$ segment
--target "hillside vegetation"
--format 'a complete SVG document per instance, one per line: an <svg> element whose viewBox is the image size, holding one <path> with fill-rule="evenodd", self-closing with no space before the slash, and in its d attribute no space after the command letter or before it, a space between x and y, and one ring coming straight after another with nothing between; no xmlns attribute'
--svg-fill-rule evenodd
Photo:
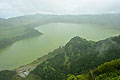
<svg viewBox="0 0 120 80"><path fill-rule="evenodd" d="M28 78L32 75L34 75L41 79L42 80L60 80L67 79L67 75L69 74L78 75L76 74L81 74L87 72L91 69L93 69L102 64L109 61L120 58L120 36L116 37L112 37L105 40L99 41L98 42L88 41L85 39L81 38L77 36L78 37L75 37L68 42L63 49L62 53L59 53L62 51L55 53L59 55L57 55L54 57L50 59L48 59L36 67L36 69L32 71ZM53 53L55 54L54 51Z"/></svg>
<svg viewBox="0 0 120 80"><path fill-rule="evenodd" d="M40 63L28 76L24 79L18 76L17 75L13 76L14 80L68 80L77 80L76 76L77 77L79 77L78 80L86 80L90 78L90 80L92 79L101 80L105 80L111 78L113 78L113 80L118 80L115 78L119 78L119 69L120 47L120 36L119 36L108 38L107 39L96 42L92 41L88 41L85 39L84 39L77 36L73 38L63 47L61 47L52 52L49 53L46 60ZM108 63L104 63L110 61L112 61L112 62ZM94 68L99 67L96 69ZM113 61L111 60L116 60L114 61ZM117 60L114 59L119 59ZM89 72L89 76L88 74ZM102 64L104 65L101 65ZM102 66L99 66L100 65ZM93 69L95 70L92 70ZM81 74L83 75L80 75ZM75 79L72 79L73 78Z"/></svg>
<svg viewBox="0 0 120 80"><path fill-rule="evenodd" d="M120 80L120 59L115 59L117 60L113 60L110 62L106 62L103 64L99 66L95 69L94 70L90 70L86 73L79 75L71 75L73 74L68 75L68 76L67 80Z"/></svg>
<svg viewBox="0 0 120 80"><path fill-rule="evenodd" d="M17 27L19 26L13 27L1 27L0 25L0 50L10 45L19 40L32 37L41 35L43 34L33 28L29 27L23 27L25 26Z"/></svg>
<svg viewBox="0 0 120 80"><path fill-rule="evenodd" d="M120 36L113 37L103 40L96 42L92 41L88 41L84 39L77 36L73 38L65 45L66 46L60 47L54 51L49 53L45 56L45 60L43 56L41 62L41 58L36 61L38 62L33 62L33 64L37 64L37 67L32 71L30 73L26 78L23 78L18 75L15 70L8 70L0 71L0 80L95 80L119 80L120 76L119 77L120 71L119 65L120 51ZM120 28L120 24L119 23L120 19L119 12L118 14L98 15L76 15L78 16L72 15L59 15L61 16L53 15L40 15L40 14L25 16L13 18L5 19L1 19L0 22L0 49L2 49L10 45L19 40L36 36L42 35L43 34L33 28L36 27L36 26L54 22L55 23L59 22L64 23L77 23L96 24L105 25L116 28ZM116 61L111 61L114 60Z"/></svg>

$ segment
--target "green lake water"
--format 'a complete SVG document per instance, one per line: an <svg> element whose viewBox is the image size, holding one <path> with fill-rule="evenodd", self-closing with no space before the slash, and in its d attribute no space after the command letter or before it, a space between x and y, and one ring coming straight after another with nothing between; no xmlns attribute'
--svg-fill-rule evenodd
<svg viewBox="0 0 120 80"><path fill-rule="evenodd" d="M119 35L120 33L120 29L115 29L108 26L99 25L87 24L78 24L60 23L49 23L51 24L42 25L35 28L36 29L43 33L43 35L41 36L31 38L22 40L16 42L12 45L0 51L0 70L9 69L13 69L19 66L30 63L34 60L46 54L51 51L52 51L60 46L62 46L66 44L70 39L76 36L79 36L88 40L91 40L96 41L104 39L112 36Z"/></svg>

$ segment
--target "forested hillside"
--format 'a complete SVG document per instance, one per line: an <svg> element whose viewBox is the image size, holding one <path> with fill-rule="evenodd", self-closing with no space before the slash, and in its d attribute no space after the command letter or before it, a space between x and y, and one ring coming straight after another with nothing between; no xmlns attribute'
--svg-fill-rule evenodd
<svg viewBox="0 0 120 80"><path fill-rule="evenodd" d="M95 69L94 70L90 70L86 73L79 75L71 75L73 74L68 75L68 76L67 80L120 80L120 67L119 69L120 65L120 59L115 59L117 60L113 60L110 62L106 62L103 64L99 66Z"/></svg>
<svg viewBox="0 0 120 80"><path fill-rule="evenodd" d="M32 71L28 78L32 75L34 75L41 79L42 80L60 80L67 79L67 75L69 74L73 74L75 75L83 73L95 68L101 64L105 63L103 62L108 62L112 60L120 58L120 36L116 37L112 37L105 40L99 41L98 42L88 41L77 36L70 40L71 41L67 43L63 49L62 53L59 54L59 51L56 56L50 59L48 59L36 67L36 69ZM53 53L55 54L54 51Z"/></svg>
<svg viewBox="0 0 120 80"><path fill-rule="evenodd" d="M85 39L84 39L77 36L73 38L63 47L61 47L52 52L49 53L48 56L47 60L44 61L37 66L25 79L20 77L14 74L10 80L77 80L76 76L77 78L78 76L78 80L90 80L94 79L99 80L103 80L107 79L110 80L110 78L113 78L113 80L117 80L119 77L119 67L120 49L120 36L119 36L108 38L107 39L96 42L92 41L88 41ZM107 62L108 62L111 61L113 62L107 63L104 62ZM119 60L113 61L111 60L114 60L117 59ZM1 79L5 80L3 77ZM104 64L102 63L106 63ZM102 64L104 65L101 65ZM99 66L100 65L102 66ZM95 69L96 68L98 69ZM2 72L1 73L2 75ZM83 75L80 75L81 74Z"/></svg>
<svg viewBox="0 0 120 80"><path fill-rule="evenodd" d="M104 76L103 73L97 74L97 70L94 78L93 72L91 72L91 69L94 69L100 65L106 62L108 62L115 59L119 59L120 57L120 36L113 37L102 40L97 42L93 41L89 41L79 37L77 36L73 38L64 46L61 46L57 49L52 52L48 53L49 54L45 56L45 60L43 56L43 61L40 61L40 63L38 58L36 65L37 64L38 65L34 70L30 72L30 73L26 78L22 78L18 75L17 74L15 70L13 71L1 71L0 74L0 80L7 80L9 77L9 80L64 80L69 79L71 80L71 76L74 77L77 75L83 74L82 76L87 73L90 73L91 76L89 76L93 79L99 80L100 78ZM106 15L108 14L100 15L58 15L43 15L37 14L35 15L23 16L14 18L6 19L0 19L0 49L2 49L10 45L19 40L36 36L42 35L43 34L36 30L35 31L34 27L45 24L50 23L61 23L59 22L66 23L79 23L96 24L107 25L111 27L118 28L119 28L119 16L120 14L112 14ZM108 75L112 75L110 74L105 74L105 76ZM104 78L110 78L108 77L110 76L106 77ZM115 74L117 74L116 71Z"/></svg>
<svg viewBox="0 0 120 80"><path fill-rule="evenodd" d="M77 80L77 76L78 78L78 80L86 80L90 78L90 80L91 80L91 78L98 80L103 80L103 78L105 78L109 80L109 77L115 78L119 78L119 76L117 76L119 73L119 60L114 61L111 63L106 63L103 65L100 64L103 64L104 62L108 62L115 59L119 59L120 57L120 53L119 55L120 49L120 36L113 37L100 41L96 42L92 41L88 41L85 39L84 39L77 36L73 38L65 45L65 47L58 48L58 49L54 51L49 53L47 60L43 62L39 65L30 73L28 77L26 77L26 80L65 80ZM11 79L9 80L25 80L14 74L13 75L8 72L4 71L3 72L2 70L0 79L4 80L8 77L10 76ZM10 75L5 78L1 75ZM101 66L96 69L95 68L100 65L101 65ZM96 70L91 70L91 69L95 69ZM107 65L107 70L106 68ZM78 75L81 74L83 75ZM108 74L107 72L108 70ZM15 73L14 71L13 73ZM6 74L7 72L8 74ZM89 72L89 76L88 74ZM114 78L113 80L115 80Z"/></svg>

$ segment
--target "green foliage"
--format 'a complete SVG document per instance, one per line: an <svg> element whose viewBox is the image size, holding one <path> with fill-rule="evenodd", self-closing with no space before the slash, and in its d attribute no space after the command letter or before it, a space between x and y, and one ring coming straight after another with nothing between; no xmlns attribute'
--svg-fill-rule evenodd
<svg viewBox="0 0 120 80"><path fill-rule="evenodd" d="M119 37L115 37L109 40L110 39L108 39L101 41L98 42L88 41L77 36L77 37L74 38L69 42L61 49L58 49L48 54L47 59L39 65L38 65L36 69L30 73L26 80L62 80L67 79L67 75L69 74L73 74L74 75L70 75L68 79L72 79L72 80L77 78L79 80L83 79L84 80L86 79L86 75L76 75L88 71L90 70L88 69L92 69L107 61L111 61L111 60L120 58L120 35ZM107 25L113 26L117 28L119 28L120 25L118 24L120 20L120 17L119 19L120 14L117 14L113 15L103 15L103 17L97 15L93 17L94 16L73 16L69 15L65 16L45 15L40 15L26 16L9 19L4 21L2 19L0 22L0 49L1 49L9 45L10 45L16 41L22 39L37 36L41 34L37 31L32 28L34 27L43 24L49 23L52 22L62 22L67 23L65 22L80 23L87 23ZM111 64L111 68L108 64L103 67L99 68L98 71L94 72L96 79L102 79L100 80L108 79L119 80L120 77L118 76L119 72L119 70L118 66L113 66L118 64ZM22 80L18 76L13 76L15 75L15 73L10 71L4 71L0 72L0 80L10 80L14 77L14 79ZM92 73L91 73L87 75L88 77L93 78ZM95 20L98 19L100 20ZM111 22L112 20L112 24ZM107 68L108 66L108 70ZM110 68L110 72L109 70ZM114 71L115 69L115 73Z"/></svg>
<svg viewBox="0 0 120 80"><path fill-rule="evenodd" d="M32 74L31 74L24 80L41 80L39 76Z"/></svg>
<svg viewBox="0 0 120 80"><path fill-rule="evenodd" d="M77 80L76 76L71 74L69 74L67 80Z"/></svg>
<svg viewBox="0 0 120 80"><path fill-rule="evenodd" d="M13 80L13 78L16 74L16 72L15 71L3 70L5 71L0 71L0 80Z"/></svg>
<svg viewBox="0 0 120 80"><path fill-rule="evenodd" d="M120 53L119 55L120 49L120 44L118 43L118 39L111 38L101 41L98 42L88 41L77 36L72 39L63 47L59 48L54 51L49 53L46 57L46 59L39 64L30 74L26 79L27 80L95 80L108 80L113 79L113 80L117 79L119 80L120 70L120 60L118 58L120 58ZM113 59L117 59L119 60L117 60L110 62L108 61L115 60ZM98 67L98 68L94 70L90 70L95 68ZM19 79L17 80L21 79L17 77L16 80ZM108 63L103 64L104 62L108 62ZM67 75L70 74L72 75ZM115 38L117 38L116 36ZM119 36L118 38L120 38ZM104 65L101 65L102 64ZM99 66L100 65L102 66Z"/></svg>
<svg viewBox="0 0 120 80"><path fill-rule="evenodd" d="M120 49L120 44L119 46L116 40L114 40L114 44L111 40L111 38L101 41L98 42L88 41L77 36L72 39L61 49L61 48L56 51L51 52L49 55L51 55L52 57L47 56L49 57L49 58L36 67L37 68L30 73L38 76L43 80L62 80L67 79L67 75L69 74L73 74L71 77L70 75L68 79L76 79L77 76L73 76L76 75L89 71L89 69L93 69L103 63L106 62L116 59L120 58L120 53L119 55ZM93 80L95 77L94 73L96 75L100 73L101 72L96 73L92 71L91 71L87 74L87 78L83 76L84 75L79 76L81 80L85 78L87 80L91 79ZM112 66L110 67L108 67L107 71L110 70L112 70ZM103 68L103 72L107 70L106 69L104 70ZM54 56L52 56L52 54L56 55ZM104 45L104 50L103 48ZM100 72L101 70L102 70L101 68Z"/></svg>
<svg viewBox="0 0 120 80"><path fill-rule="evenodd" d="M99 80L116 80L114 79L118 80L120 79L116 79L120 77L118 77L120 74L120 59L116 59L118 60L114 60L110 62L107 62L103 64L96 69L94 71L94 75L98 76L94 79Z"/></svg>
<svg viewBox="0 0 120 80"><path fill-rule="evenodd" d="M111 72L115 71L120 70L120 59L116 59L118 60L114 60L110 62L107 62L97 68L94 72L94 74L98 74L97 75Z"/></svg>
<svg viewBox="0 0 120 80"><path fill-rule="evenodd" d="M71 74L69 75L68 76L67 80L120 80L120 59L115 59L117 60L114 60L110 62L106 62L103 64L99 66L95 69L94 70L90 70L90 71L84 74L78 75L76 76Z"/></svg>
<svg viewBox="0 0 120 80"><path fill-rule="evenodd" d="M87 75L83 74L85 75L80 75L74 76L76 75L69 74L67 80L88 80L87 77Z"/></svg>
<svg viewBox="0 0 120 80"><path fill-rule="evenodd" d="M20 77L19 75L15 75L12 79L13 80L25 80L25 79Z"/></svg>
<svg viewBox="0 0 120 80"><path fill-rule="evenodd" d="M118 71L115 71L107 73L101 74L94 79L96 80L119 80L120 76L119 78L120 73L119 69Z"/></svg>

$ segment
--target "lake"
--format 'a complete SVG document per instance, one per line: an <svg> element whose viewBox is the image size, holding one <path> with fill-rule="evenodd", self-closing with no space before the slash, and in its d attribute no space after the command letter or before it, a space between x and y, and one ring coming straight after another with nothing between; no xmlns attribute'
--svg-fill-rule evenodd
<svg viewBox="0 0 120 80"><path fill-rule="evenodd" d="M38 26L34 29L36 29L43 33L43 35L41 36L31 38L22 40L16 42L12 45L0 51L0 70L9 69L13 69L19 66L30 63L34 60L46 54L51 51L52 51L60 46L62 46L66 44L70 39L76 36L79 36L88 40L91 40L96 41L100 40L113 36L120 34L120 29L115 29L111 27L102 25L88 24L81 24L63 23L51 23L49 24Z"/></svg>

